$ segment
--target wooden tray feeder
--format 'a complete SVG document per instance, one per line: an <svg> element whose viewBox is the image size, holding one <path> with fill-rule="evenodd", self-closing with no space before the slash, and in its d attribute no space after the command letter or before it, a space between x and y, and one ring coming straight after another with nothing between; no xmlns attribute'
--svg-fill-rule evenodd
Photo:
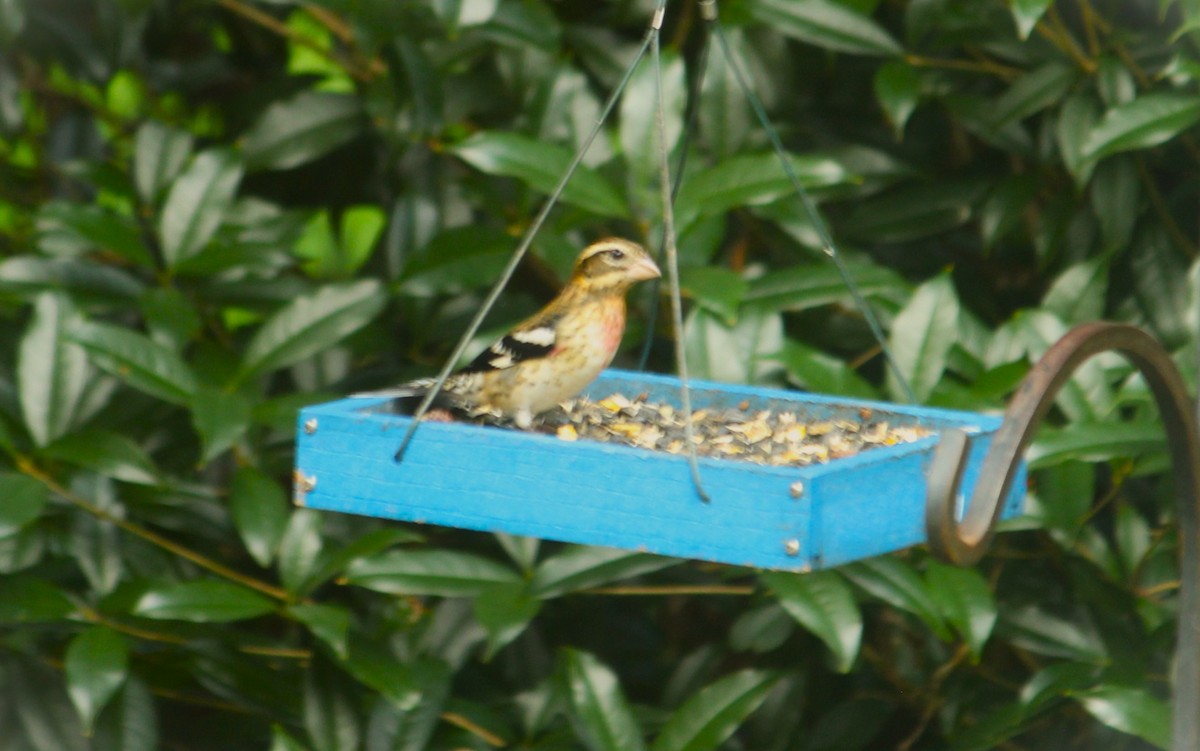
<svg viewBox="0 0 1200 751"><path fill-rule="evenodd" d="M300 413L296 468L296 503L312 508L773 569L808 571L900 549L925 541L926 471L942 429L957 428L972 436L963 485L970 488L1001 419L973 413L825 397L788 391L692 381L691 394L700 436L708 414L729 418L729 424L706 438L720 458L701 456L698 467L713 501L704 504L698 497L684 455L573 436L562 415L548 414L549 434L461 422L424 421L400 464L393 455L412 418L382 411L387 400L347 399L306 408ZM614 417L593 431L647 443L646 433L666 433L658 443L670 445L670 426L662 427L661 413L679 409L680 382L673 377L609 370L582 394ZM774 441L804 466L769 466L745 460L760 443ZM1024 487L1024 467L1001 511L1004 519L1020 513ZM785 440L799 433L810 434L799 448Z"/></svg>

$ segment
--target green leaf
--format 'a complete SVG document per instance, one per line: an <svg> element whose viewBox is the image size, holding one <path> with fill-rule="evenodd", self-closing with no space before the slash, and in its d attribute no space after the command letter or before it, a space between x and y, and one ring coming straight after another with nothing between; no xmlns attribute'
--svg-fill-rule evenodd
<svg viewBox="0 0 1200 751"><path fill-rule="evenodd" d="M66 296L43 292L36 300L32 317L18 347L17 376L18 394L23 417L30 434L36 444L42 446L64 435L72 426L89 377L89 369L85 351L67 336L74 314Z"/></svg>
<svg viewBox="0 0 1200 751"><path fill-rule="evenodd" d="M191 154L193 143L192 136L185 131L172 128L156 120L148 120L138 130L135 137L133 178L141 199L148 204L155 204L160 193L176 178Z"/></svg>
<svg viewBox="0 0 1200 751"><path fill-rule="evenodd" d="M293 597L303 596L306 583L316 567L323 547L322 527L324 518L319 511L301 508L293 511L279 544L278 555L278 568L283 585Z"/></svg>
<svg viewBox="0 0 1200 751"><path fill-rule="evenodd" d="M124 434L100 429L86 429L68 435L43 448L42 455L92 470L102 475L130 483L154 486L160 484L161 480L157 467L144 449Z"/></svg>
<svg viewBox="0 0 1200 751"><path fill-rule="evenodd" d="M632 183L635 188L645 192L644 196L634 193L644 201L657 199L660 157L657 118L658 105L654 62L646 56L633 74L621 99L620 105L618 134L624 160L632 176ZM666 134L666 154L673 154L683 130L683 114L688 90L683 61L676 53L664 52L661 59L662 91L664 103L664 122Z"/></svg>
<svg viewBox="0 0 1200 751"><path fill-rule="evenodd" d="M743 670L724 677L708 685L692 696L669 717L651 747L653 751L707 751L715 749L731 736L751 713L761 705L778 680L778 674L764 671Z"/></svg>
<svg viewBox="0 0 1200 751"><path fill-rule="evenodd" d="M1119 253L1129 245L1140 212L1142 193L1137 172L1135 157L1126 155L1106 160L1098 165L1092 180L1089 193L1093 211L1100 226L1103 243L1104 255Z"/></svg>
<svg viewBox="0 0 1200 751"><path fill-rule="evenodd" d="M1087 139L1100 117L1100 106L1094 97L1086 90L1070 94L1059 109L1056 132L1056 138L1064 165L1075 180L1077 189L1081 189L1088 182L1097 162L1087 157L1085 152Z"/></svg>
<svg viewBox="0 0 1200 751"><path fill-rule="evenodd" d="M137 278L115 267L80 258L53 259L30 256L15 256L0 262L0 291L31 296L46 292L64 292L81 303L98 302L124 304L142 294L144 286Z"/></svg>
<svg viewBox="0 0 1200 751"><path fill-rule="evenodd" d="M354 698L350 690L349 681L326 660L318 658L313 665L303 672L303 723L315 751L346 751L359 748L360 734Z"/></svg>
<svg viewBox="0 0 1200 751"><path fill-rule="evenodd" d="M290 735L279 725L272 725L272 741L269 751L308 751L307 747L302 743Z"/></svg>
<svg viewBox="0 0 1200 751"><path fill-rule="evenodd" d="M243 466L236 471L230 489L229 503L234 523L248 552L261 566L267 566L273 560L280 540L287 526L289 513L286 492L278 483L257 469Z"/></svg>
<svg viewBox="0 0 1200 751"><path fill-rule="evenodd" d="M797 623L781 606L774 602L742 612L729 629L729 645L737 651L750 651L760 653L766 653L778 648L796 631Z"/></svg>
<svg viewBox="0 0 1200 751"><path fill-rule="evenodd" d="M52 582L28 576L16 576L14 577L0 577L0 624L15 624L49 622L64 620L75 612L75 606L65 593Z"/></svg>
<svg viewBox="0 0 1200 751"><path fill-rule="evenodd" d="M838 574L826 571L818 571L801 575L785 572L768 572L759 575L760 580L772 590L782 607L806 629L822 640L831 652L838 671L845 673L851 670L861 647L863 625L861 612L848 585Z"/></svg>
<svg viewBox="0 0 1200 751"><path fill-rule="evenodd" d="M358 559L376 555L397 545L424 541L422 536L407 529L392 527L377 527L352 541L336 548L323 550L312 569L301 584L301 593L306 594L330 578L340 573L352 562Z"/></svg>
<svg viewBox="0 0 1200 751"><path fill-rule="evenodd" d="M148 289L139 299L138 306L145 321L148 334L154 340L176 352L182 351L201 332L203 321L193 301L176 288L159 288Z"/></svg>
<svg viewBox="0 0 1200 751"><path fill-rule="evenodd" d="M689 372L697 378L734 383L756 383L769 381L781 369L775 357L784 344L782 315L757 307L745 307L736 323L731 327L701 308L694 309L685 322L684 336Z"/></svg>
<svg viewBox="0 0 1200 751"><path fill-rule="evenodd" d="M314 277L329 277L337 275L340 247L334 235L329 210L321 210L310 218L293 247L294 255L305 260L304 271Z"/></svg>
<svg viewBox="0 0 1200 751"><path fill-rule="evenodd" d="M45 485L34 478L12 472L0 472L0 537L11 534L39 518L48 500L49 490Z"/></svg>
<svg viewBox="0 0 1200 751"><path fill-rule="evenodd" d="M172 403L186 404L196 391L196 380L192 371L174 350L138 332L123 327L97 322L81 322L71 326L68 332L69 339L85 348L94 364L139 390Z"/></svg>
<svg viewBox="0 0 1200 751"><path fill-rule="evenodd" d="M128 647L124 638L118 633L107 627L97 626L83 631L73 638L67 647L64 662L68 693L82 721L86 734L90 735L97 715L109 702L124 682L128 672Z"/></svg>
<svg viewBox="0 0 1200 751"><path fill-rule="evenodd" d="M349 141L364 131L365 120L360 98L349 95L309 91L303 91L286 100L277 101L268 106L244 137L243 146L247 168L253 171L290 169L317 159Z"/></svg>
<svg viewBox="0 0 1200 751"><path fill-rule="evenodd" d="M141 231L133 219L96 205L57 201L44 205L37 215L38 247L49 255L81 255L95 251L115 253L139 266L152 266L149 253L143 244Z"/></svg>
<svg viewBox="0 0 1200 751"><path fill-rule="evenodd" d="M1027 40L1031 32L1051 4L1051 0L1009 0L1009 6L1020 40Z"/></svg>
<svg viewBox="0 0 1200 751"><path fill-rule="evenodd" d="M1139 306L1148 318L1151 329L1166 348L1173 350L1192 340L1186 322L1189 311L1191 292L1188 280L1188 261L1179 252L1165 228L1159 223L1148 223L1140 229L1134 238L1131 256L1134 289Z"/></svg>
<svg viewBox="0 0 1200 751"><path fill-rule="evenodd" d="M638 751L645 748L642 728L638 722L615 674L595 657L588 653L568 648L560 652L559 666L565 685L571 714L582 731L582 739L589 751Z"/></svg>
<svg viewBox="0 0 1200 751"><path fill-rule="evenodd" d="M754 122L749 103L736 78L732 62L726 57L724 45L715 45L711 48L707 66L701 87L698 115L700 136L712 154L719 160L728 159L742 149L753 132ZM744 60L747 45L742 29L727 29L725 33L726 41L735 61Z"/></svg>
<svg viewBox="0 0 1200 751"><path fill-rule="evenodd" d="M981 192L981 183L961 181L937 181L939 182L910 184L901 189L894 189L882 195L859 202L846 223L847 233L865 242L882 243L904 243L945 233L966 223L972 216L974 203Z"/></svg>
<svg viewBox="0 0 1200 751"><path fill-rule="evenodd" d="M348 636L351 619L351 613L347 608L335 605L316 603L302 603L289 606L288 613L303 624L316 636L329 646L340 659L346 659L348 655Z"/></svg>
<svg viewBox="0 0 1200 751"><path fill-rule="evenodd" d="M927 591L935 602L942 615L964 640L977 662L980 658L997 619L997 605L988 584L976 570L948 565L931 561L925 573Z"/></svg>
<svg viewBox="0 0 1200 751"><path fill-rule="evenodd" d="M756 0L750 8L754 18L785 35L825 49L859 55L896 56L902 54L903 48L886 30L869 18L831 0L806 0L800 3L789 0Z"/></svg>
<svg viewBox="0 0 1200 751"><path fill-rule="evenodd" d="M1113 685L1104 685L1075 695L1079 701L1092 716L1109 727L1138 737L1165 750L1171 746L1171 707L1141 688Z"/></svg>
<svg viewBox="0 0 1200 751"><path fill-rule="evenodd" d="M164 261L171 268L196 255L206 247L222 223L233 202L242 176L242 164L232 152L215 149L198 153L186 169L172 184L161 213L158 227Z"/></svg>
<svg viewBox="0 0 1200 751"><path fill-rule="evenodd" d="M780 311L799 311L831 304L850 303L851 297L837 268L832 262L794 266L769 271L750 281L743 303ZM872 263L851 261L846 264L848 273L865 297L884 296L898 300L909 298L909 287L902 277L886 267Z"/></svg>
<svg viewBox="0 0 1200 751"><path fill-rule="evenodd" d="M1116 458L1135 457L1166 450L1166 439L1161 422L1074 421L1063 428L1042 428L1026 456L1031 468L1043 468L1076 460L1089 462L1104 461Z"/></svg>
<svg viewBox="0 0 1200 751"><path fill-rule="evenodd" d="M678 194L676 205L680 225L684 227L697 217L719 214L737 207L766 204L794 193L794 188L777 155L773 152L735 155L712 167L689 174ZM803 187L810 189L844 184L851 181L852 177L840 162L826 155L789 155L789 163Z"/></svg>
<svg viewBox="0 0 1200 751"><path fill-rule="evenodd" d="M298 297L268 318L253 336L247 347L238 377L239 381L295 363L329 348L374 319L382 310L386 302L386 293L379 281L368 279L350 283L326 285L314 292Z"/></svg>
<svg viewBox="0 0 1200 751"><path fill-rule="evenodd" d="M553 191L570 165L573 155L569 150L557 144L544 142L515 132L480 131L450 150L467 163L485 173L516 178L539 192L549 194ZM580 165L567 184L561 198L565 202L602 216L623 217L628 216L628 208L618 191L600 173Z"/></svg>
<svg viewBox="0 0 1200 751"><path fill-rule="evenodd" d="M427 658L399 660L387 643L355 638L349 644L349 655L341 661L341 666L362 683L376 690L395 707L406 712L416 711L424 702L432 699L427 692L431 677L438 702L444 700L445 688L444 681L448 672L440 662Z"/></svg>
<svg viewBox="0 0 1200 751"><path fill-rule="evenodd" d="M231 392L204 384L197 388L191 400L191 417L202 444L200 464L205 465L236 444L244 436L250 425L252 413L252 405L249 399L237 392Z"/></svg>
<svg viewBox="0 0 1200 751"><path fill-rule="evenodd" d="M358 205L347 208L341 215L340 234L340 243L342 262L341 271L347 274L351 274L358 270L371 256L384 230L387 220L383 210L373 205Z"/></svg>
<svg viewBox="0 0 1200 751"><path fill-rule="evenodd" d="M513 238L500 232L476 226L448 229L438 234L429 242L421 256L412 259L404 268L403 288L405 293L413 296L454 295L493 285L515 249ZM571 247L572 262L578 249Z"/></svg>
<svg viewBox="0 0 1200 751"><path fill-rule="evenodd" d="M19 662L9 660L5 672L9 689L6 698L6 720L21 729L23 733L5 733L5 741L16 734L18 743L24 740L17 748L39 751L91 751L77 715L71 705L60 673L46 666L27 659Z"/></svg>
<svg viewBox="0 0 1200 751"><path fill-rule="evenodd" d="M204 579L175 583L165 583L151 587L138 598L132 610L133 614L157 620L180 620L201 623L222 623L253 618L275 611L273 601L245 587L221 580Z"/></svg>
<svg viewBox="0 0 1200 751"><path fill-rule="evenodd" d="M1097 160L1119 152L1149 148L1164 143L1200 121L1200 98L1187 94L1170 92L1146 93L1131 101L1108 110L1090 132L1083 146L1084 158Z"/></svg>
<svg viewBox="0 0 1200 751"><path fill-rule="evenodd" d="M532 592L541 599L549 599L573 592L596 587L670 567L681 563L678 559L644 553L631 552L612 548L585 546L571 546L556 554L545 559L537 566L532 581Z"/></svg>
<svg viewBox="0 0 1200 751"><path fill-rule="evenodd" d="M306 225L293 249L298 258L308 259L304 266L306 272L315 277L350 276L369 259L385 226L386 218L378 207L369 205L349 207L341 214L340 237L335 239L329 212L323 210L314 215Z"/></svg>
<svg viewBox="0 0 1200 751"><path fill-rule="evenodd" d="M866 399L879 399L879 393L872 385L859 375L844 361L808 346L792 340L787 340L776 358L786 368L789 381L811 392L823 394L840 395Z"/></svg>
<svg viewBox="0 0 1200 751"><path fill-rule="evenodd" d="M1103 665L1111 662L1106 646L1086 613L1079 612L1073 617L1060 615L1048 608L1035 605L1028 605L1020 607L1007 608L1003 611L997 631L1000 636L1017 646L1039 655L1064 658L1079 662L1090 662L1097 665Z"/></svg>
<svg viewBox="0 0 1200 751"><path fill-rule="evenodd" d="M889 342L896 365L911 387L919 403L927 400L937 385L945 368L949 351L957 337L959 312L959 302L951 277L946 273L921 285L893 321ZM899 382L891 369L887 371L889 391L894 394L902 393Z"/></svg>
<svg viewBox="0 0 1200 751"><path fill-rule="evenodd" d="M1055 279L1043 297L1042 307L1054 313L1063 321L1069 324L1075 324L1098 320L1103 317L1108 283L1109 264L1106 260L1097 258L1071 265Z"/></svg>
<svg viewBox="0 0 1200 751"><path fill-rule="evenodd" d="M512 569L488 559L476 555L448 550L428 550L424 551L393 551L369 558L357 559L347 568L344 578L346 583L389 594L457 596L475 597L498 583L514 583L520 580L519 574Z"/></svg>
<svg viewBox="0 0 1200 751"><path fill-rule="evenodd" d="M680 286L682 295L690 299L711 312L723 318L727 324L732 325L736 322L740 305L748 287L748 282L739 274L726 268L706 266L689 266L680 269Z"/></svg>
<svg viewBox="0 0 1200 751"><path fill-rule="evenodd" d="M892 126L893 132L897 141L902 139L906 124L919 103L921 91L921 78L916 68L906 62L897 60L884 63L876 72L873 83L876 98Z"/></svg>
<svg viewBox="0 0 1200 751"><path fill-rule="evenodd" d="M1002 128L1011 123L1022 120L1062 100L1074 81L1076 67L1055 61L1048 63L1020 76L995 102L991 117L995 128Z"/></svg>
<svg viewBox="0 0 1200 751"><path fill-rule="evenodd" d="M146 685L132 674L125 681L121 689L98 719L90 751L157 751L161 748L155 701Z"/></svg>
<svg viewBox="0 0 1200 751"><path fill-rule="evenodd" d="M529 583L521 581L500 583L487 588L474 601L474 612L478 622L488 631L488 645L483 659L490 660L501 649L518 637L541 609L541 601L531 593Z"/></svg>
<svg viewBox="0 0 1200 751"><path fill-rule="evenodd" d="M1021 688L1020 699L1022 704L1028 712L1037 712L1066 699L1069 694L1095 685L1098 669L1095 664L1068 662L1057 662L1049 665L1034 674Z"/></svg>
<svg viewBox="0 0 1200 751"><path fill-rule="evenodd" d="M950 634L935 601L928 591L927 585L909 564L893 556L881 556L849 564L839 571L852 582L889 605L916 616L940 639L948 642Z"/></svg>
<svg viewBox="0 0 1200 751"><path fill-rule="evenodd" d="M371 718L370 737L391 744L382 747L399 751L423 751L430 748L430 739L442 720L450 693L451 671L444 663L428 658L409 663L412 667L401 680L408 694L404 701L393 697L397 676L388 678L388 685L377 686L382 676L370 679L359 677L368 685L372 686L390 701L377 703ZM384 664L376 661L374 665Z"/></svg>

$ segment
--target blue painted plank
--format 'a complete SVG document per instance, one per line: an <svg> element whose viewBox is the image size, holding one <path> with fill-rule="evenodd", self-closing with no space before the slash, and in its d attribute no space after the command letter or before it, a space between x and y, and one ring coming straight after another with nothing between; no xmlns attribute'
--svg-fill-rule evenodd
<svg viewBox="0 0 1200 751"><path fill-rule="evenodd" d="M937 436L893 447L877 447L846 458L807 467L771 467L727 459L701 458L703 480L714 500L708 505L697 500L684 457L582 440L568 443L548 435L454 423L422 424L402 464L392 458L409 421L407 417L370 411L378 402L339 400L303 409L298 420L297 476L316 482L309 490L297 490L297 502L312 508L641 551L773 569L806 570L831 566L923 543L924 476ZM693 409L730 407L749 401L749 409L787 409L801 414L804 420L858 419L863 409L894 425L964 428L974 434L965 487L972 487L980 463L1000 419L978 414L818 396L780 390L697 382L692 387ZM594 399L618 392L630 397L640 394L678 406L678 381L672 377L608 371L586 392ZM1005 518L1021 513L1024 483L1023 473L1005 507ZM793 498L794 483L801 482L804 492Z"/></svg>

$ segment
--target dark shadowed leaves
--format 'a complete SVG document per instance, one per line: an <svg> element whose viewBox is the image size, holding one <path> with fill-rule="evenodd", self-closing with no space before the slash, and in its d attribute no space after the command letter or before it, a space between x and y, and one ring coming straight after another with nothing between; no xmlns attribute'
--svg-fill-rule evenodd
<svg viewBox="0 0 1200 751"><path fill-rule="evenodd" d="M573 649L564 649L559 655L559 670L565 687L571 714L581 731L582 739L590 751L637 751L644 748L643 732L621 687L617 676L593 655Z"/></svg>
<svg viewBox="0 0 1200 751"><path fill-rule="evenodd" d="M307 91L286 100L278 101L267 108L245 137L243 148L248 169L252 170L292 168L316 159L350 140L363 130L364 120L360 99L349 95Z"/></svg>
<svg viewBox="0 0 1200 751"><path fill-rule="evenodd" d="M840 576L832 572L817 572L801 575L782 572L768 572L760 575L760 579L770 588L783 608L802 625L821 640L829 650L839 671L848 672L852 667L860 649L862 636L862 615L850 588Z"/></svg>

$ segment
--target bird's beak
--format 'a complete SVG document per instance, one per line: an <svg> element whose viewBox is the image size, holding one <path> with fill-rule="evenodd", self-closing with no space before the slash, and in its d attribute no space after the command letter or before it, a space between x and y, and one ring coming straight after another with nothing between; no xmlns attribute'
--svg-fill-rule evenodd
<svg viewBox="0 0 1200 751"><path fill-rule="evenodd" d="M635 281L647 280L657 278L662 276L660 269L650 257L643 257L628 269L629 277Z"/></svg>

